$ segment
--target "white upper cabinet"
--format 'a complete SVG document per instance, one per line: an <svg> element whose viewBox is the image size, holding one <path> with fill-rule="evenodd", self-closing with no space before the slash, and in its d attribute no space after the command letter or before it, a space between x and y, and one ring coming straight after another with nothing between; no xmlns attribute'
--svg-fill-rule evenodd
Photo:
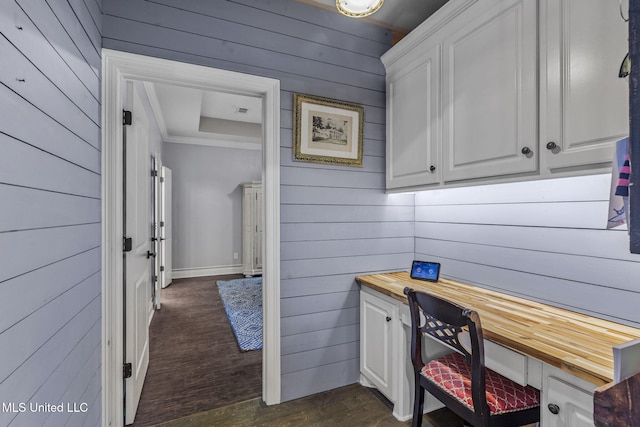
<svg viewBox="0 0 640 427"><path fill-rule="evenodd" d="M443 87L443 182L538 171L537 131L537 91L536 80L537 34L536 2L531 0L481 1L457 18L443 44L444 60Z"/></svg>
<svg viewBox="0 0 640 427"><path fill-rule="evenodd" d="M540 86L540 134L541 148L548 153L542 157L542 167L552 172L563 172L562 168L581 167L586 168L609 167L613 154L613 142L627 135L629 131L628 102L628 81L618 77L620 65L628 50L628 34L627 25L621 18L618 2L595 0L541 0L541 15ZM628 11L628 2L624 0L623 9Z"/></svg>
<svg viewBox="0 0 640 427"><path fill-rule="evenodd" d="M438 162L438 139L440 128L440 106L439 99L440 77L440 45L434 45L416 58L408 57L398 63L388 75L387 84L387 133L388 141L394 141L386 146L386 155L387 167L386 184L387 188L399 188L440 182L440 170Z"/></svg>
<svg viewBox="0 0 640 427"><path fill-rule="evenodd" d="M628 134L628 80L618 78L618 70L627 50L627 27L620 17L619 4L597 0L451 0L382 57L387 73L387 189L397 191L597 173L610 170L613 142Z"/></svg>

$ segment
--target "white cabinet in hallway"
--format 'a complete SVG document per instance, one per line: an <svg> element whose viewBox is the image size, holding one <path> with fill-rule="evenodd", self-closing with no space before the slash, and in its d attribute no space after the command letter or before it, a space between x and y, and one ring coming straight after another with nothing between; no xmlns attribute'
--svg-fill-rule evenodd
<svg viewBox="0 0 640 427"><path fill-rule="evenodd" d="M262 216L263 196L262 183L255 181L241 184L243 193L242 212L242 245L243 262L242 273L247 277L262 274L262 230L263 232Z"/></svg>

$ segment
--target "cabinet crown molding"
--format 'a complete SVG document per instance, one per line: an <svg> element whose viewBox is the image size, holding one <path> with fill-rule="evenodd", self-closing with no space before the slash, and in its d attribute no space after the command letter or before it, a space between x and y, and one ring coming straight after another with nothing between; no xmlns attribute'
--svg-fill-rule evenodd
<svg viewBox="0 0 640 427"><path fill-rule="evenodd" d="M450 0L443 6L412 31L399 42L382 55L381 59L386 69L397 60L413 49L452 20L463 11L471 6L479 0Z"/></svg>

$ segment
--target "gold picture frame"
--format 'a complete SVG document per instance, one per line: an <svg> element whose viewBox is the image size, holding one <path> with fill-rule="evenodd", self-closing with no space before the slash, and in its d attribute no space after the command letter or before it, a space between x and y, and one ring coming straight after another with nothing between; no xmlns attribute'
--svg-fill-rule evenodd
<svg viewBox="0 0 640 427"><path fill-rule="evenodd" d="M364 107L356 104L315 96L300 94L294 94L293 128L294 132L293 154L294 160L307 162L348 166L362 167L363 145Z"/></svg>

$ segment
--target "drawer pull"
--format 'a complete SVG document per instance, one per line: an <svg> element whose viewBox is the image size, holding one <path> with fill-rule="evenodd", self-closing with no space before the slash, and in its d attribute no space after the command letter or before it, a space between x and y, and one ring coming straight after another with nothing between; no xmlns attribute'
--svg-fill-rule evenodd
<svg viewBox="0 0 640 427"><path fill-rule="evenodd" d="M549 150L553 150L557 148L557 144L555 142L551 141L546 144L546 148Z"/></svg>
<svg viewBox="0 0 640 427"><path fill-rule="evenodd" d="M431 165L429 169L432 173L435 172L436 168L434 165Z"/></svg>
<svg viewBox="0 0 640 427"><path fill-rule="evenodd" d="M391 317L387 316L386 315L386 320L387 322L391 321Z"/></svg>
<svg viewBox="0 0 640 427"><path fill-rule="evenodd" d="M555 415L557 415L560 411L560 409L558 405L550 403L549 405L548 403L548 408L551 413Z"/></svg>

